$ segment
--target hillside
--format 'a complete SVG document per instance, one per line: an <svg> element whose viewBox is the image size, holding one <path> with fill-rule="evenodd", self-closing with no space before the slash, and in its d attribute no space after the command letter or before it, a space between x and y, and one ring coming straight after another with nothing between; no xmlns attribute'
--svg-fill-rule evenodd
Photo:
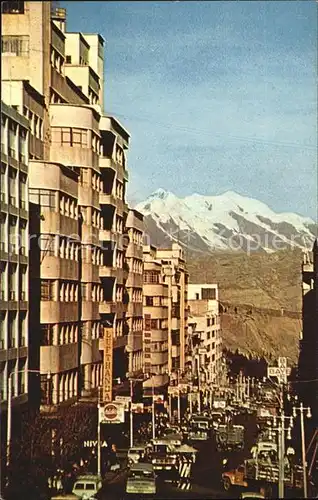
<svg viewBox="0 0 318 500"><path fill-rule="evenodd" d="M262 355L266 352L279 355L288 355L295 363L298 353L298 341L301 328L301 272L302 252L298 250L287 250L268 254L256 252L249 256L244 253L225 253L217 252L212 255L188 254L188 266L191 283L218 283L220 303L229 303L233 305L222 317L222 326L225 346L233 350L238 348L242 353ZM299 317L288 317L288 311L299 313ZM247 314L247 308L241 307L245 305L251 305L252 315ZM285 315L280 317L282 307L285 311ZM238 306L238 313L234 313L234 306Z"/></svg>

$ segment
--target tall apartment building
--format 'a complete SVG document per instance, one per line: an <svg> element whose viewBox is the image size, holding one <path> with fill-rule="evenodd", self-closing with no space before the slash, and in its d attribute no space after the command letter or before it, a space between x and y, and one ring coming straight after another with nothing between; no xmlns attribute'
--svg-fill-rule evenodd
<svg viewBox="0 0 318 500"><path fill-rule="evenodd" d="M192 373L197 374L198 367L202 372L203 377L207 383L218 383L222 367L222 340L219 311L218 292L218 286L215 284L188 284L189 325L188 348L189 348L187 361L192 364Z"/></svg>
<svg viewBox="0 0 318 500"><path fill-rule="evenodd" d="M314 426L317 427L318 423L318 239L315 240L312 252L307 252L304 256L302 269L303 295L302 316L303 314L302 324L302 332L300 340L300 344L299 365L298 369L299 379L307 382L300 385L300 389L301 395L305 403L311 407L313 416Z"/></svg>
<svg viewBox="0 0 318 500"><path fill-rule="evenodd" d="M168 349L169 343L169 310L171 310L171 302L169 298L169 285L166 280L162 264L157 255L158 251L154 246L144 246L143 251L144 264L143 281L143 306L144 328L143 346L144 366L144 372L149 378L143 384L145 392L153 390L158 393L164 392L167 388L169 381L168 363L169 359Z"/></svg>
<svg viewBox="0 0 318 500"><path fill-rule="evenodd" d="M168 314L168 351L169 355L168 364L168 370L171 380L176 382L181 375L185 372L185 353L188 330L188 275L183 247L174 242L171 249L158 249L156 255L158 260L162 264L165 282L168 284L169 309Z"/></svg>
<svg viewBox="0 0 318 500"><path fill-rule="evenodd" d="M128 341L127 348L129 359L128 368L129 376L136 377L141 376L143 372L143 278L143 236L144 232L143 219L143 215L135 210L129 210L128 216L126 222L126 234L128 238L128 244L125 259L129 269L126 287L129 298L126 317L128 326Z"/></svg>
<svg viewBox="0 0 318 500"><path fill-rule="evenodd" d="M4 2L2 22L2 93L7 103L17 108L30 121L30 142L32 210L32 226L39 234L42 246L34 256L40 260L31 263L35 271L31 285L41 297L41 279L43 299L36 312L38 297L34 294L34 322L38 318L39 325L32 324L32 368L43 367L43 385L50 372L49 392L53 407L82 395L86 396L101 383L102 355L104 351L104 385L112 385L113 377L126 375L128 368L126 348L129 331L140 331L140 309L135 321L131 307L127 317L128 297L126 286L129 273L125 257L127 242L124 237L128 208L125 198L127 180L126 152L129 146L129 134L115 118L103 115L104 63L104 40L99 34L66 33L66 9L55 9L50 2ZM140 349L132 364L140 366ZM130 229L135 229L140 233L136 216ZM49 250L43 250L43 241L48 241ZM61 361L67 353L68 361L65 366ZM72 309L72 314L66 315L66 309ZM69 268L72 257L75 265ZM113 397L110 391L106 399Z"/></svg>
<svg viewBox="0 0 318 500"><path fill-rule="evenodd" d="M128 269L125 260L125 254L127 246L127 240L125 236L125 227L129 209L126 200L126 186L128 179L126 153L128 149L130 136L118 120L110 116L102 116L100 125L101 143L100 169L101 173L102 189L100 200L102 218L101 222L100 239L102 247L103 261L99 271L103 290L103 300L100 304L99 310L104 328L104 339L101 345L104 352L104 382L103 386L104 400L110 400L112 396L112 378L125 378L128 371L128 363L126 349L128 337L128 327L126 315L129 297L126 288L126 283L128 276Z"/></svg>
<svg viewBox="0 0 318 500"><path fill-rule="evenodd" d="M1 197L0 202L1 216L0 223L0 409L6 404L8 395L8 377L12 377L13 405L25 403L28 397L28 330L29 296L28 278L29 268L29 255L28 226L29 222L28 201L28 166L29 122L13 108L1 101L1 176L0 189Z"/></svg>

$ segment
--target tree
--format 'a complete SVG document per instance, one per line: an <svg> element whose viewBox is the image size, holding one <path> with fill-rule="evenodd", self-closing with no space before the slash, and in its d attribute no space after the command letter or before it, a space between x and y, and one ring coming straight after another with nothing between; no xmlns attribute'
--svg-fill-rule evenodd
<svg viewBox="0 0 318 500"><path fill-rule="evenodd" d="M70 407L61 408L57 414L50 416L44 416L37 412L30 412L22 416L21 432L14 433L11 448L11 463L8 471L9 483L8 498L16 499L26 495L29 500L41 498L41 494L46 495L42 498L47 498L47 486L49 478L55 476L57 469L65 469L81 459L84 440L96 438L97 418L97 406L81 405L77 404Z"/></svg>

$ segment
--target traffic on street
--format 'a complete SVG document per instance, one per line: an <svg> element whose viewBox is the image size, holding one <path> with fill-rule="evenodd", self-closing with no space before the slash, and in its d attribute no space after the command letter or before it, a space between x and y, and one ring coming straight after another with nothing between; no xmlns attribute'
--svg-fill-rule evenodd
<svg viewBox="0 0 318 500"><path fill-rule="evenodd" d="M150 407L151 412L135 415L126 411L130 425L120 426L113 424L107 425L107 440L95 442L84 459L67 473L58 471L55 482L51 486L52 500L79 498L106 500L130 498L203 498L207 499L228 498L304 498L304 490L307 498L317 498L316 456L308 450L306 484L304 484L304 470L296 439L298 423L295 406L291 416L285 412L285 403L291 400L290 395L282 391L280 386L264 380L242 386L237 380L226 387L215 389L213 398L201 398L187 406L187 394L177 405L177 411L172 411L160 401Z"/></svg>

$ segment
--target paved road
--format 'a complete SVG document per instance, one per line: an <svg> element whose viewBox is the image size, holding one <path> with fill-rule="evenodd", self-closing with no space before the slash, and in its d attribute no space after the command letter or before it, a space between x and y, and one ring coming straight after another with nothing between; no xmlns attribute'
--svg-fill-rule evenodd
<svg viewBox="0 0 318 500"><path fill-rule="evenodd" d="M189 499L194 498L211 500L214 499L238 498L241 490L233 490L230 494L223 491L221 480L221 475L223 471L222 464L223 458L228 458L230 467L239 465L246 456L248 456L255 439L256 433L256 421L254 416L249 416L239 415L236 419L235 423L242 424L246 427L245 444L245 450L241 452L230 453L221 453L216 451L215 441L213 438L205 442L195 443L194 445L200 448L196 464L193 466L192 475L192 485L191 490L185 491L166 483L159 486L156 498L161 499L180 498ZM105 492L102 496L102 500L120 500L124 497L124 493L125 477L116 485L106 487Z"/></svg>

